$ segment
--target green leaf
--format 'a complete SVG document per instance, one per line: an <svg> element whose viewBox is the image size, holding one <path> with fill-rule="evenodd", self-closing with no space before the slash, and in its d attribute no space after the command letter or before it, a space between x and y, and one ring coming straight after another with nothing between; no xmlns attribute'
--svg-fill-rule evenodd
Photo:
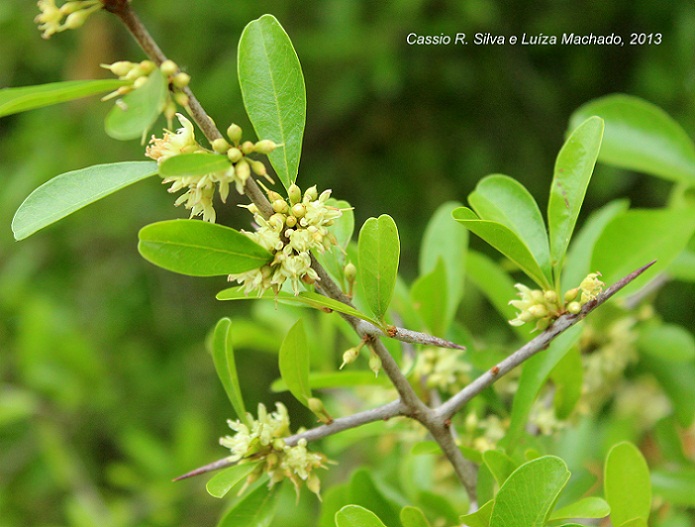
<svg viewBox="0 0 695 527"><path fill-rule="evenodd" d="M107 80L81 80L51 83L42 85L10 88L0 89L0 117L35 109L114 90L130 82L113 79Z"/></svg>
<svg viewBox="0 0 695 527"><path fill-rule="evenodd" d="M311 389L309 384L310 358L309 349L306 335L303 324L303 319L300 318L292 327L285 338L280 348L279 355L279 368L282 378L287 385L289 390L296 399L306 406L308 405L308 399L312 397Z"/></svg>
<svg viewBox="0 0 695 527"><path fill-rule="evenodd" d="M344 388L360 386L388 386L390 381L384 376L375 376L372 372L351 370L346 371L345 370L338 372L311 372L309 376L309 385L310 389ZM282 379L278 379L272 383L270 388L274 392L288 391L289 389L286 382Z"/></svg>
<svg viewBox="0 0 695 527"><path fill-rule="evenodd" d="M214 365L218 376L233 407L239 419L248 425L250 425L240 387L232 343L232 321L228 318L223 318L217 324L213 333L212 352Z"/></svg>
<svg viewBox="0 0 695 527"><path fill-rule="evenodd" d="M278 21L272 15L264 15L246 26L240 38L238 53L238 73L244 104L250 119L259 138L272 140L285 146L277 149L268 156L283 185L287 188L295 181L297 176L306 117L306 94L304 80L298 57L287 34Z"/></svg>
<svg viewBox="0 0 695 527"><path fill-rule="evenodd" d="M695 357L695 339L691 333L683 327L673 324L667 324L651 324L641 329L637 343L638 348L643 352L668 361L679 362L691 362Z"/></svg>
<svg viewBox="0 0 695 527"><path fill-rule="evenodd" d="M449 290L446 271L443 260L440 258L437 265L433 271L428 274L419 277L413 284L411 288L411 298L413 306L422 318L426 326L433 335L444 336L450 323L447 311L447 299Z"/></svg>
<svg viewBox="0 0 695 527"><path fill-rule="evenodd" d="M610 508L610 518L613 525L620 526L632 519L637 518L648 520L651 507L651 489L649 469L643 456L636 446L628 442L622 442L613 446L608 453L605 464L604 479L605 496Z"/></svg>
<svg viewBox="0 0 695 527"><path fill-rule="evenodd" d="M401 510L400 517L401 523L403 527L432 527L421 509L411 506L406 506Z"/></svg>
<svg viewBox="0 0 695 527"><path fill-rule="evenodd" d="M484 177L477 185L475 191L468 196L468 200L474 210L481 219L496 222L505 226L515 233L519 239L533 256L546 277L551 281L550 255L548 241L548 237L542 215L535 200L524 186L509 176L497 174Z"/></svg>
<svg viewBox="0 0 695 527"><path fill-rule="evenodd" d="M565 266L562 272L562 292L578 286L585 277L592 271L591 266L592 255L595 244L605 228L614 218L628 209L629 205L628 200L616 200L595 211L590 215L581 229L573 239L566 257Z"/></svg>
<svg viewBox="0 0 695 527"><path fill-rule="evenodd" d="M378 319L382 320L390 304L393 294L398 270L400 251L400 243L397 228L393 219L387 215L383 215L378 218L370 218L364 224L360 232L358 243L359 264L358 269L360 282L367 302L372 312Z"/></svg>
<svg viewBox="0 0 695 527"><path fill-rule="evenodd" d="M574 409L577 403L581 397L583 384L583 365L581 351L578 346L572 346L561 360L557 364L550 374L550 378L555 388L554 399L554 406L555 414L558 419L567 419Z"/></svg>
<svg viewBox="0 0 695 527"><path fill-rule="evenodd" d="M504 452L496 450L488 450L482 453L483 461L487 466L494 477L498 485L502 485L511 474L517 467L516 463L506 454Z"/></svg>
<svg viewBox="0 0 695 527"><path fill-rule="evenodd" d="M543 527L560 494L570 477L570 473L564 461L556 456L544 456L525 463L515 470L500 488L495 500L491 516L490 527Z"/></svg>
<svg viewBox="0 0 695 527"><path fill-rule="evenodd" d="M592 259L592 270L601 271L603 281L608 284L614 283L639 267L652 261L657 260L647 273L639 277L622 290L620 294L635 290L662 270L682 251L695 231L695 209L682 209L678 210L662 209L645 210L635 209L615 217L606 227L596 243Z"/></svg>
<svg viewBox="0 0 695 527"><path fill-rule="evenodd" d="M302 292L297 296L280 290L277 294L271 291L266 291L262 296L249 296L244 293L242 286L225 289L218 293L216 298L223 301L228 300L253 300L257 299L270 300L281 302L286 302L295 305L304 305L324 311L335 311L353 316L371 323L379 328L383 325L377 320L341 302L310 291Z"/></svg>
<svg viewBox="0 0 695 527"><path fill-rule="evenodd" d="M642 518L634 518L618 526L619 527L648 527L648 524L646 520Z"/></svg>
<svg viewBox="0 0 695 527"><path fill-rule="evenodd" d="M34 190L19 207L12 221L12 229L16 240L24 239L41 229L100 199L136 182L157 174L157 166L155 162L145 162L131 162L97 165L65 173L55 177Z"/></svg>
<svg viewBox="0 0 695 527"><path fill-rule="evenodd" d="M158 70L150 74L144 85L124 96L108 113L105 120L105 131L111 137L118 140L127 140L143 138L161 113L167 96L167 84L162 74Z"/></svg>
<svg viewBox="0 0 695 527"><path fill-rule="evenodd" d="M335 516L335 522L337 527L386 527L376 514L365 508L357 505L346 505L337 512Z"/></svg>
<svg viewBox="0 0 695 527"><path fill-rule="evenodd" d="M258 465L258 463L245 463L227 468L218 473L209 480L206 485L206 489L211 496L218 498L224 497L233 487L246 478Z"/></svg>
<svg viewBox="0 0 695 527"><path fill-rule="evenodd" d="M140 230L138 250L144 258L154 264L171 271L192 276L210 276L234 274L257 269L270 261L271 257L270 253L240 232L227 227L197 220L169 220L148 225Z"/></svg>
<svg viewBox="0 0 695 527"><path fill-rule="evenodd" d="M273 490L269 490L265 484L260 484L259 486L235 504L225 515L218 525L218 527L269 527L276 512L278 501Z"/></svg>
<svg viewBox="0 0 695 527"><path fill-rule="evenodd" d="M170 157L164 160L159 166L159 174L163 177L188 176L198 176L230 169L231 165L226 156L209 153L201 152L199 153L181 154Z"/></svg>
<svg viewBox="0 0 695 527"><path fill-rule="evenodd" d="M364 507L373 512L388 525L394 527L399 526L399 513L400 507L386 497L368 470L364 468L356 470L350 481L350 502L357 505Z"/></svg>
<svg viewBox="0 0 695 527"><path fill-rule="evenodd" d="M570 123L572 128L590 116L597 115L604 119L606 130L599 156L601 162L623 168L634 170L670 180L686 182L693 186L695 182L695 145L683 128L665 112L653 104L638 98L621 94L614 94L591 101L580 108L573 114Z"/></svg>
<svg viewBox="0 0 695 527"><path fill-rule="evenodd" d="M690 467L686 468L681 467L674 470L655 470L651 475L651 480L654 494L664 499L666 503L673 505L693 508L695 505L695 477L695 468Z"/></svg>
<svg viewBox="0 0 695 527"><path fill-rule="evenodd" d="M563 264L565 256L585 195L598 156L604 129L604 122L599 117L590 117L576 128L565 142L557 157L548 205L548 217L551 260L557 279Z"/></svg>
<svg viewBox="0 0 695 527"><path fill-rule="evenodd" d="M494 500L489 500L475 512L460 516L461 523L469 527L489 527L494 504Z"/></svg>
<svg viewBox="0 0 695 527"><path fill-rule="evenodd" d="M518 440L524 429L533 404L538 394L546 382L550 374L556 366L576 343L580 336L582 327L581 323L570 328L552 341L547 350L533 356L524 364L518 388L513 401L511 419L507 434L501 443L510 450L517 444Z"/></svg>
<svg viewBox="0 0 695 527"><path fill-rule="evenodd" d="M461 207L454 210L452 214L454 218L513 262L543 289L551 289L550 282L539 266L534 257L526 246L512 230L500 223L480 219L472 210L465 207Z"/></svg>
<svg viewBox="0 0 695 527"><path fill-rule="evenodd" d="M454 201L448 201L439 206L425 228L420 248L419 261L419 273L424 275L434 271L441 257L446 271L447 295L447 303L445 320L452 321L463 296L464 290L465 265L468 242L468 231L453 221L451 215L454 209L460 207L461 203Z"/></svg>
<svg viewBox="0 0 695 527"><path fill-rule="evenodd" d="M551 520L559 520L577 518L605 518L610 512L610 507L606 501L597 497L587 497L554 511L549 518Z"/></svg>

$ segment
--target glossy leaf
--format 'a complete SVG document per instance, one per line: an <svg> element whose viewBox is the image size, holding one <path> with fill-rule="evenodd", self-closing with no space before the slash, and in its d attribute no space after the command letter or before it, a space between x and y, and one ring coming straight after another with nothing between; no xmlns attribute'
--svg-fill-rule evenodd
<svg viewBox="0 0 695 527"><path fill-rule="evenodd" d="M518 388L513 401L511 419L507 434L501 443L510 450L518 443L518 439L522 433L534 402L541 389L545 384L550 374L556 366L576 343L580 336L582 327L581 323L570 328L552 341L547 350L532 357L524 364Z"/></svg>
<svg viewBox="0 0 695 527"><path fill-rule="evenodd" d="M526 246L512 230L500 223L481 219L471 210L465 207L461 207L453 211L453 217L471 231L480 237L514 263L542 288L547 289L551 288L549 281L539 266L534 257Z"/></svg>
<svg viewBox="0 0 695 527"><path fill-rule="evenodd" d="M34 86L6 88L0 90L0 117L49 106L68 101L115 90L129 82L115 79L107 79L105 80L80 80L52 83Z"/></svg>
<svg viewBox="0 0 695 527"><path fill-rule="evenodd" d="M244 104L250 119L259 138L272 140L285 146L276 149L268 157L283 184L287 189L296 180L301 152L302 142L306 118L306 94L304 80L300 63L289 37L278 21L272 15L265 15L248 24L241 35L238 52L238 73Z"/></svg>
<svg viewBox="0 0 695 527"><path fill-rule="evenodd" d="M230 169L231 165L226 156L209 153L201 152L199 153L181 154L170 157L164 160L159 166L159 174L163 177L188 176L198 176Z"/></svg>
<svg viewBox="0 0 695 527"><path fill-rule="evenodd" d="M614 200L590 215L581 229L573 239L568 251L564 268L562 272L562 291L566 291L579 285L584 278L592 271L591 266L592 255L595 244L605 228L613 219L627 210L629 205L628 200Z"/></svg>
<svg viewBox="0 0 695 527"><path fill-rule="evenodd" d="M610 507L606 501L597 497L587 497L556 510L550 516L549 520L559 520L577 518L605 518L610 512Z"/></svg>
<svg viewBox="0 0 695 527"><path fill-rule="evenodd" d="M489 527L490 525L491 517L494 504L494 500L489 500L475 512L460 516L461 523L469 527Z"/></svg>
<svg viewBox="0 0 695 527"><path fill-rule="evenodd" d="M651 487L649 469L643 455L636 446L628 442L622 442L612 447L606 458L604 474L604 482L605 496L610 508L610 518L613 525L620 526L632 519L637 518L648 519L651 507Z"/></svg>
<svg viewBox="0 0 695 527"><path fill-rule="evenodd" d="M406 506L401 510L400 517L402 527L431 527L431 526L421 509L411 506Z"/></svg>
<svg viewBox="0 0 695 527"><path fill-rule="evenodd" d="M447 275L443 260L440 258L436 267L429 273L418 278L411 287L411 297L413 306L420 315L429 331L434 335L444 336L451 321L448 317L447 308L447 300L449 288L447 281Z"/></svg>
<svg viewBox="0 0 695 527"><path fill-rule="evenodd" d="M276 512L278 501L275 496L275 491L267 488L267 485L261 484L256 488L232 506L220 522L217 527L269 527Z"/></svg>
<svg viewBox="0 0 695 527"><path fill-rule="evenodd" d="M484 177L477 185L475 191L468 196L468 200L474 210L481 219L501 223L514 232L532 255L547 278L551 280L550 255L548 241L548 236L543 218L535 200L523 185L509 176L495 174Z"/></svg>
<svg viewBox="0 0 695 527"><path fill-rule="evenodd" d="M223 318L217 324L213 333L212 348L213 361L217 374L234 409L239 419L248 425L250 424L240 387L232 342L232 321L228 318Z"/></svg>
<svg viewBox="0 0 695 527"><path fill-rule="evenodd" d="M339 388L362 386L388 386L390 381L384 376L375 376L372 372L351 370L343 371L337 372L310 372L309 377L309 387L312 389ZM271 384L271 390L277 392L288 391L289 389L286 382L282 379L278 379Z"/></svg>
<svg viewBox="0 0 695 527"><path fill-rule="evenodd" d="M452 320L461 301L464 291L465 266L468 242L468 231L452 219L452 211L461 206L461 202L449 201L439 206L425 228L420 248L419 261L419 273L424 275L434 271L440 257L443 261L446 273L447 291L446 320Z"/></svg>
<svg viewBox="0 0 695 527"><path fill-rule="evenodd" d="M105 132L111 137L118 140L128 140L142 138L152 126L162 111L166 99L167 85L163 75L157 70L150 75L144 85L121 98L119 103L115 104L105 118Z"/></svg>
<svg viewBox="0 0 695 527"><path fill-rule="evenodd" d="M604 283L611 284L643 265L654 260L658 260L649 270L622 290L621 293L633 291L666 267L684 248L695 231L695 209L672 210L666 209L654 209L646 210L634 209L615 217L605 228L595 245L591 264L592 270L601 271Z"/></svg>
<svg viewBox="0 0 695 527"><path fill-rule="evenodd" d="M490 527L540 527L544 526L560 494L570 477L570 473L564 461L558 457L550 456L544 456L525 463L512 473L501 487L496 497L491 516Z"/></svg>
<svg viewBox="0 0 695 527"><path fill-rule="evenodd" d="M335 522L337 527L386 527L376 514L365 508L358 505L346 505L337 512L335 516Z"/></svg>
<svg viewBox="0 0 695 527"><path fill-rule="evenodd" d="M102 198L143 179L156 175L157 167L155 162L145 161L143 162L127 162L97 165L65 173L55 177L34 190L19 207L12 221L12 229L16 240L24 239L41 229Z"/></svg>
<svg viewBox="0 0 695 527"><path fill-rule="evenodd" d="M517 467L516 463L506 454L504 452L497 450L488 450L482 453L483 461L494 477L498 485L502 485L511 474Z"/></svg>
<svg viewBox="0 0 695 527"><path fill-rule="evenodd" d="M303 324L303 319L300 318L292 327L285 338L280 348L279 355L279 367L280 373L289 390L296 399L306 406L308 405L308 399L312 397L309 381L310 361L309 349L306 335Z"/></svg>
<svg viewBox="0 0 695 527"><path fill-rule="evenodd" d="M667 179L695 184L695 145L683 128L665 112L657 106L638 98L621 94L614 94L591 101L578 109L571 118L570 127L574 127L588 117L596 115L604 119L606 130L599 157L600 162L645 173Z"/></svg>
<svg viewBox="0 0 695 527"><path fill-rule="evenodd" d="M302 292L296 296L287 292L281 291L276 294L270 290L259 296L250 296L244 293L242 285L238 287L228 288L218 293L216 298L219 300L250 300L259 299L285 302L296 305L305 305L323 311L335 311L353 316L371 323L378 327L382 325L379 321L341 302L310 291Z"/></svg>
<svg viewBox="0 0 695 527"><path fill-rule="evenodd" d="M222 498L236 485L247 478L258 465L257 463L244 463L246 464L237 465L224 469L211 478L206 485L206 489L211 496L218 498Z"/></svg>
<svg viewBox="0 0 695 527"><path fill-rule="evenodd" d="M695 339L691 333L683 327L673 324L656 324L649 325L641 329L637 343L638 348L643 352L668 361L679 362L692 362L695 358Z"/></svg>
<svg viewBox="0 0 695 527"><path fill-rule="evenodd" d="M270 261L271 257L270 253L243 234L233 229L219 225L196 220L169 220L148 225L140 230L138 248L142 256L152 263L170 271L193 276L213 276L240 273L261 267Z"/></svg>
<svg viewBox="0 0 695 527"><path fill-rule="evenodd" d="M548 206L548 215L551 261L558 274L563 264L565 256L585 195L598 156L604 129L603 121L597 117L590 117L574 130L561 148L556 161Z"/></svg>
<svg viewBox="0 0 695 527"><path fill-rule="evenodd" d="M382 320L390 304L393 294L398 270L400 251L400 243L397 228L393 219L387 215L383 215L378 218L370 218L364 224L359 235L358 245L359 263L358 267L359 279L366 300L372 312L378 319Z"/></svg>

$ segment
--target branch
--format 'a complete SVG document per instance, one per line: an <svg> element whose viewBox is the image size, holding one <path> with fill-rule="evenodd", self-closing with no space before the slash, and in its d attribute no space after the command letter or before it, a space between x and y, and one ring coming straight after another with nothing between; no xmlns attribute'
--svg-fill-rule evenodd
<svg viewBox="0 0 695 527"><path fill-rule="evenodd" d="M560 317L542 333L476 379L438 408L435 410L438 416L445 419L450 419L467 403L501 377L537 353L547 348L551 341L563 332L581 320L653 265L655 260L631 273L608 288L595 300L587 303L577 315L567 314Z"/></svg>

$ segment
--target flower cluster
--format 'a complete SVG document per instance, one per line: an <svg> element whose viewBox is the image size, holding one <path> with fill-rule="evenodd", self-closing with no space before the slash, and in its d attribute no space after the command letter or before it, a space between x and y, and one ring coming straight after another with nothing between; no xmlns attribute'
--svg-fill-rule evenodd
<svg viewBox="0 0 695 527"><path fill-rule="evenodd" d="M470 380L469 374L471 370L471 365L463 359L464 350L429 347L420 352L414 370L415 375L423 380L428 389L437 389L449 393L453 393L463 388Z"/></svg>
<svg viewBox="0 0 695 527"><path fill-rule="evenodd" d="M513 300L508 303L520 311L517 316L508 322L514 326L520 326L528 322L536 322L535 330L543 330L548 327L550 323L562 314L566 312L578 314L584 305L596 299L603 289L605 284L598 279L601 273L590 273L581 283L579 287L567 291L562 300L554 290L533 290L522 284L514 284L521 298L517 300Z"/></svg>
<svg viewBox="0 0 695 527"><path fill-rule="evenodd" d="M216 213L212 203L217 185L221 200L225 203L229 193L230 185L234 184L239 194L243 193L246 181L250 176L252 170L259 175L265 175L265 167L262 162L248 159L243 151L235 148L239 155L227 155L232 163L228 169L203 175L187 175L167 177L162 180L163 184L171 184L168 192L173 193L187 189L175 202L176 206L184 204L185 208L191 211L191 217L203 215L203 221L216 222ZM146 150L146 155L160 163L175 155L202 152L209 152L196 141L193 124L181 114L176 114L181 126L175 133L166 129L163 138L152 137L149 145ZM256 143L245 149L246 152L268 153L278 146L271 141L265 140Z"/></svg>
<svg viewBox="0 0 695 527"><path fill-rule="evenodd" d="M483 418L479 418L474 411L466 416L461 434L457 442L462 446L470 448L482 452L496 448L498 442L505 436L509 424L508 421L502 421L498 416L491 414Z"/></svg>
<svg viewBox="0 0 695 527"><path fill-rule="evenodd" d="M225 436L220 439L220 444L231 451L230 461L243 463L248 462L257 462L258 466L250 475L244 488L266 472L270 477L270 487L286 478L292 482L298 493L301 481L306 482L307 488L312 492L318 495L320 491L320 480L313 471L317 468L325 468L328 461L324 454L309 452L306 447L307 441L301 438L295 446L288 446L283 439L290 435L290 423L286 407L280 403L276 403L276 412L268 412L263 404L258 405L258 419L254 419L251 415L247 414L249 425L238 421L228 420L229 427L236 433L232 436Z"/></svg>
<svg viewBox="0 0 695 527"><path fill-rule="evenodd" d="M324 252L337 242L335 237L328 229L342 213L341 209L326 204L332 192L327 189L319 195L316 186L309 187L303 194L298 186L294 184L288 189L289 203L279 194L273 191L266 191L274 212L269 218L265 219L254 205L248 205L248 209L253 215L258 229L252 232L242 231L251 239L275 255L270 263L258 269L228 276L230 281L235 280L244 286L245 294L256 290L260 296L268 289L278 292L285 282L289 280L295 295L299 295L299 283L313 284L319 277L311 266L310 251Z"/></svg>
<svg viewBox="0 0 695 527"><path fill-rule="evenodd" d="M110 64L102 64L101 67L109 70L121 80L130 82L100 99L103 101L122 96L142 87L148 80L150 76L157 68L153 61L145 60L139 63L134 63L127 61L120 61ZM189 99L187 94L182 91L190 83L190 76L180 70L177 64L170 60L166 60L159 67L161 74L166 77L169 88L167 92L167 97L162 110L170 127L172 120L176 113L177 104L188 109Z"/></svg>
<svg viewBox="0 0 695 527"><path fill-rule="evenodd" d="M101 0L68 0L58 8L54 0L38 0L37 4L41 14L36 16L34 20L42 34L43 39L48 39L54 34L70 29L76 29L82 26L90 15L102 8L102 4Z"/></svg>

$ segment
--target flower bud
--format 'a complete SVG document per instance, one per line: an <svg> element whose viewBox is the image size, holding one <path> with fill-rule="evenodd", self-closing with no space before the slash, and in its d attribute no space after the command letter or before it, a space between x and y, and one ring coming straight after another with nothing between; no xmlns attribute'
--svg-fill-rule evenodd
<svg viewBox="0 0 695 527"><path fill-rule="evenodd" d="M107 64L101 64L101 67L109 70L115 75L119 77L123 77L127 75L131 69L136 65L131 62L127 61L118 61L109 65Z"/></svg>
<svg viewBox="0 0 695 527"><path fill-rule="evenodd" d="M542 318L548 316L548 310L544 305L540 304L536 304L529 307L528 311L533 317L538 318Z"/></svg>
<svg viewBox="0 0 695 527"><path fill-rule="evenodd" d="M320 421L326 424L330 424L333 420L333 419L327 411L324 406L321 400L317 398L313 397L308 399L307 403L310 410L318 417Z"/></svg>
<svg viewBox="0 0 695 527"><path fill-rule="evenodd" d="M306 208L303 204L299 203L295 203L292 207L291 211L292 215L299 219L303 218L305 216L306 212Z"/></svg>
<svg viewBox="0 0 695 527"><path fill-rule="evenodd" d="M82 26L91 13L91 12L84 10L80 10L82 11L77 11L67 16L64 26L69 29L76 29Z"/></svg>
<svg viewBox="0 0 695 527"><path fill-rule="evenodd" d="M153 72L156 68L156 66L154 62L150 60L144 60L140 62L138 66L140 70L144 75L148 75Z"/></svg>
<svg viewBox="0 0 695 527"><path fill-rule="evenodd" d="M345 278L349 283L353 282L356 278L357 270L356 266L351 262L349 262L345 265L344 270L344 274Z"/></svg>
<svg viewBox="0 0 695 527"><path fill-rule="evenodd" d="M133 88L136 89L140 88L148 81L148 77L144 76L143 76L136 78L133 84Z"/></svg>
<svg viewBox="0 0 695 527"><path fill-rule="evenodd" d="M291 205L295 205L301 201L301 190L296 184L292 184L288 190L288 194Z"/></svg>
<svg viewBox="0 0 695 527"><path fill-rule="evenodd" d="M555 291L551 290L547 290L545 291L544 292L544 297L546 301L552 304L557 302L557 294Z"/></svg>
<svg viewBox="0 0 695 527"><path fill-rule="evenodd" d="M227 155L229 159L232 163L237 163L242 159L243 155L239 149L237 148L231 148L227 151Z"/></svg>
<svg viewBox="0 0 695 527"><path fill-rule="evenodd" d="M272 206L273 210L277 213L281 213L286 214L289 208L289 207L287 203L284 199L278 199L273 201L272 202Z"/></svg>
<svg viewBox="0 0 695 527"><path fill-rule="evenodd" d="M304 201L306 202L315 201L318 197L317 186L313 185L306 190L304 194Z"/></svg>
<svg viewBox="0 0 695 527"><path fill-rule="evenodd" d="M260 161L254 160L250 160L250 164L252 169L254 173L260 176L264 176L268 173L267 172L265 165Z"/></svg>
<svg viewBox="0 0 695 527"><path fill-rule="evenodd" d="M180 105L180 106L187 107L189 104L190 100L188 95L182 92L175 92L173 96L176 103Z"/></svg>
<svg viewBox="0 0 695 527"><path fill-rule="evenodd" d="M272 153L279 145L272 141L265 139L267 140L262 140L255 143L254 148L254 152L265 155Z"/></svg>
<svg viewBox="0 0 695 527"><path fill-rule="evenodd" d="M172 82L174 86L181 89L187 86L190 82L191 76L183 72L179 72L173 77Z"/></svg>
<svg viewBox="0 0 695 527"><path fill-rule="evenodd" d="M359 357L360 347L356 346L348 349L343 354L343 362L339 368L341 370L344 366L353 362Z"/></svg>
<svg viewBox="0 0 695 527"><path fill-rule="evenodd" d="M581 304L578 302L574 301L569 303L567 307L567 311L572 314L579 314L582 308Z"/></svg>
<svg viewBox="0 0 695 527"><path fill-rule="evenodd" d="M251 174L249 164L242 158L235 166L236 173L239 180L244 184Z"/></svg>
<svg viewBox="0 0 695 527"><path fill-rule="evenodd" d="M369 367L371 371L375 373L375 376L378 376L379 371L380 371L382 364L380 357L374 353L371 354L369 361Z"/></svg>
<svg viewBox="0 0 695 527"><path fill-rule="evenodd" d="M579 292L579 288L574 288L569 290L565 293L564 298L565 302L570 302L574 300L577 296Z"/></svg>
<svg viewBox="0 0 695 527"><path fill-rule="evenodd" d="M293 216L289 215L286 218L286 225L291 228L295 227L297 223L297 219Z"/></svg>
<svg viewBox="0 0 695 527"><path fill-rule="evenodd" d="M235 124L231 124L227 130L227 135L232 142L237 146L242 136L242 128Z"/></svg>
<svg viewBox="0 0 695 527"><path fill-rule="evenodd" d="M174 61L170 60L165 60L160 66L160 70L164 75L168 77L174 75L178 70L178 66Z"/></svg>
<svg viewBox="0 0 695 527"><path fill-rule="evenodd" d="M246 155L248 155L254 152L254 144L250 141L246 141L240 145L240 148L242 152Z"/></svg>
<svg viewBox="0 0 695 527"><path fill-rule="evenodd" d="M226 153L230 146L227 140L221 137L212 141L211 145L213 150L217 153L222 154Z"/></svg>

